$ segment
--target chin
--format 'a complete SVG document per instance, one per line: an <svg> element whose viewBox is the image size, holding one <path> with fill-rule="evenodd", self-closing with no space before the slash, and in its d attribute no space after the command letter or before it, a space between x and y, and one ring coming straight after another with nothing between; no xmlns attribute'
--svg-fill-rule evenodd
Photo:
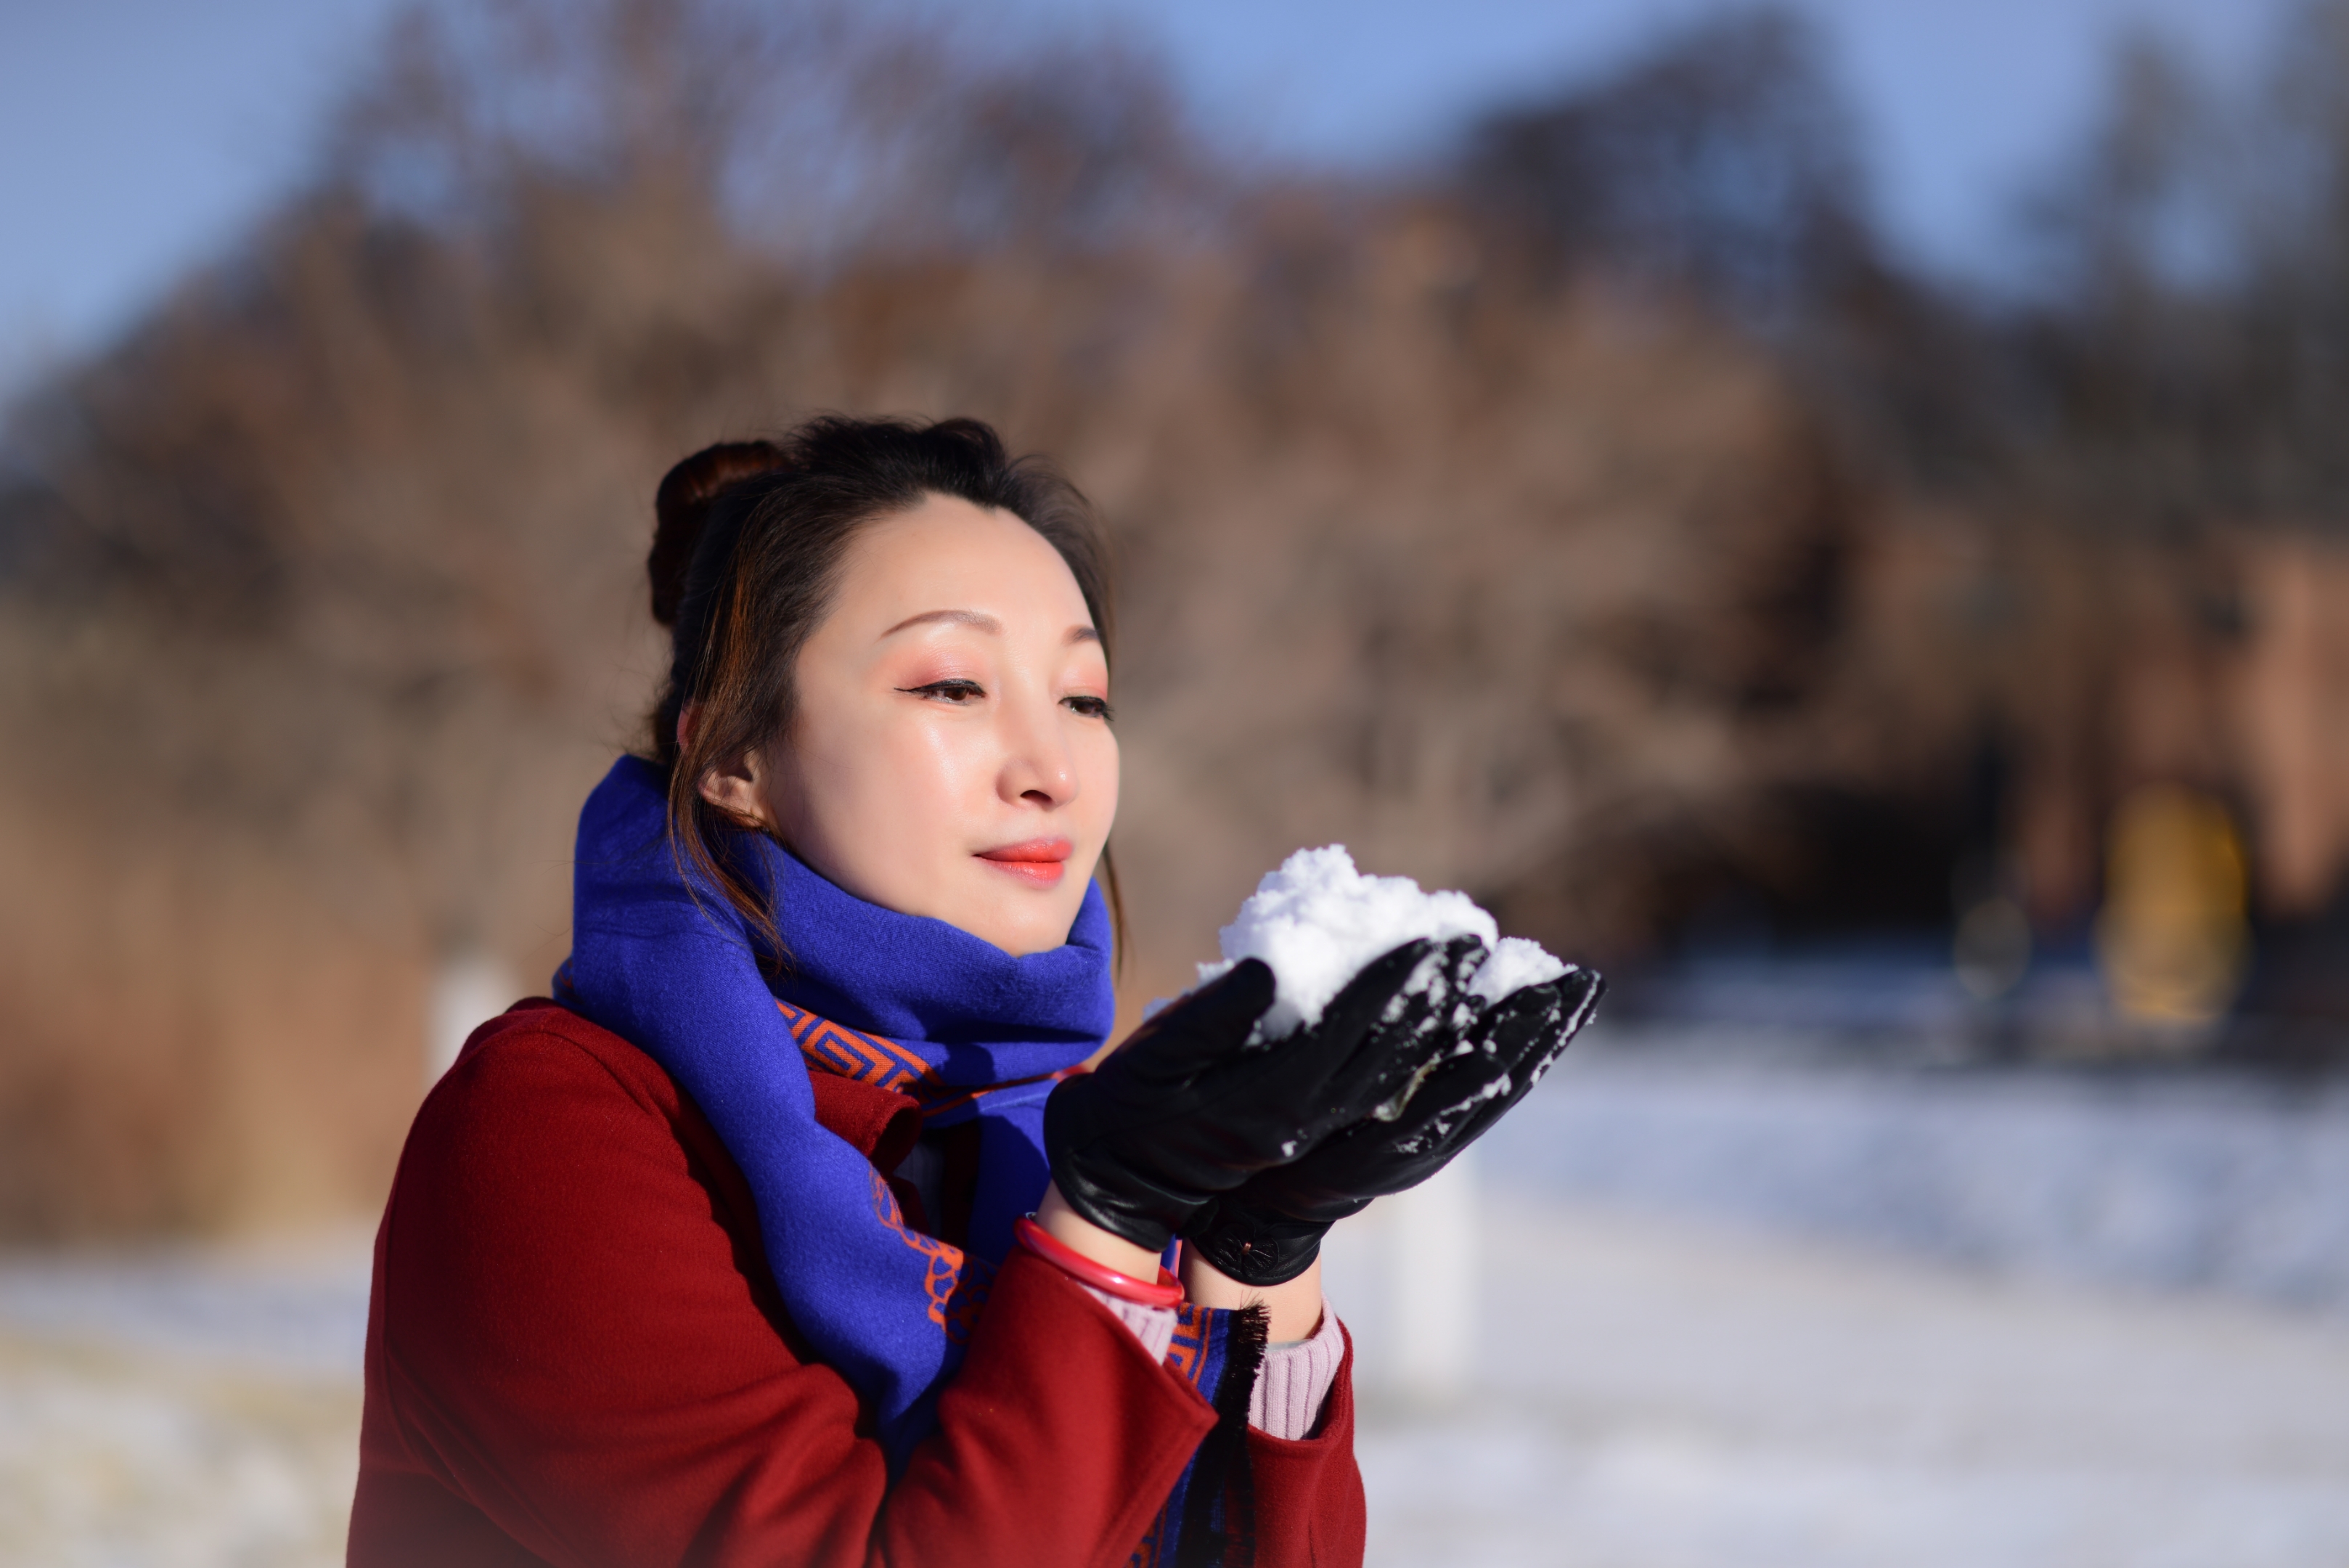
<svg viewBox="0 0 2349 1568"><path fill-rule="evenodd" d="M940 911L940 918L976 937L1019 957L1063 946L1081 905L1086 884L1071 880L1055 888L1039 888L1000 885L1006 880L999 871L985 870L977 888L965 885L965 896L951 913Z"/></svg>
<svg viewBox="0 0 2349 1568"><path fill-rule="evenodd" d="M1006 940L996 943L1017 956L1025 956L1059 948L1066 943L1070 921L1055 924L1038 924L1023 923L1006 931Z"/></svg>
<svg viewBox="0 0 2349 1568"><path fill-rule="evenodd" d="M1058 911L1037 910L1011 919L996 910L994 918L968 924L963 929L1015 956L1026 956L1064 946L1076 911L1071 907L1063 918Z"/></svg>

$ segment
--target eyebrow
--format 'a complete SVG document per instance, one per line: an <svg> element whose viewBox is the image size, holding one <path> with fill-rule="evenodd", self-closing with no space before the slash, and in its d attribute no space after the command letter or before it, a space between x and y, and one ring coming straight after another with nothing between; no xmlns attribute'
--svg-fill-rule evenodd
<svg viewBox="0 0 2349 1568"><path fill-rule="evenodd" d="M1001 635L1003 628L997 618L980 612L966 609L938 609L912 616L890 628L881 635L885 639L915 626L939 623L966 625L992 635ZM1096 628L1081 625L1072 627L1064 640L1070 644L1102 641Z"/></svg>
<svg viewBox="0 0 2349 1568"><path fill-rule="evenodd" d="M990 634L1001 635L1002 624L994 618L977 611L963 609L938 609L912 616L892 627L881 635L885 638L917 625L938 623L965 624Z"/></svg>

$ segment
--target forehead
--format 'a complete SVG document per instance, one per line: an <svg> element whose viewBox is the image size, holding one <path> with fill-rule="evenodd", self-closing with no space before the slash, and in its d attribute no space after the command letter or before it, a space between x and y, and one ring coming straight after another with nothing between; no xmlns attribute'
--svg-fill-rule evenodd
<svg viewBox="0 0 2349 1568"><path fill-rule="evenodd" d="M1056 549L1023 520L1007 512L980 508L958 497L931 495L915 507L875 521L858 532L843 563L839 608L851 614L918 613L945 608L976 609L1001 618L1038 614L1055 619L1054 631L1092 621L1073 575Z"/></svg>

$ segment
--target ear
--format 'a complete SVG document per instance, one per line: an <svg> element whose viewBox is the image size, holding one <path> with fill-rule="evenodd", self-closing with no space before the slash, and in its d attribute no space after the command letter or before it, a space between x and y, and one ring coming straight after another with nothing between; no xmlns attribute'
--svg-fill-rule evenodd
<svg viewBox="0 0 2349 1568"><path fill-rule="evenodd" d="M698 794L708 803L746 825L772 831L774 826L765 800L761 759L756 752L746 752L704 773L698 784Z"/></svg>

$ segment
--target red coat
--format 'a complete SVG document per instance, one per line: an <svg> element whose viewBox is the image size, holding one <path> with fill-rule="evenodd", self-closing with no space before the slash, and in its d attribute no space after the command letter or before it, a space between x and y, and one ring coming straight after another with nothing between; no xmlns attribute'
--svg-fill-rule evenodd
<svg viewBox="0 0 2349 1568"><path fill-rule="evenodd" d="M616 1036L542 1000L484 1025L424 1104L408 1138L377 1241L359 1476L347 1559L357 1568L525 1564L1003 1565L1123 1565L1215 1415L1186 1380L1150 1358L1128 1329L1052 1266L1016 1252L1001 1269L958 1376L939 1402L939 1424L892 1489L869 1411L792 1326L770 1280L748 1186L710 1127L657 1064ZM1359 1564L1364 1545L1364 1499L1353 1458L1350 1349L1314 1439L1291 1443L1249 1431L1259 1565ZM819 1116L863 1151L902 1145L916 1108L905 1097L819 1074Z"/></svg>

